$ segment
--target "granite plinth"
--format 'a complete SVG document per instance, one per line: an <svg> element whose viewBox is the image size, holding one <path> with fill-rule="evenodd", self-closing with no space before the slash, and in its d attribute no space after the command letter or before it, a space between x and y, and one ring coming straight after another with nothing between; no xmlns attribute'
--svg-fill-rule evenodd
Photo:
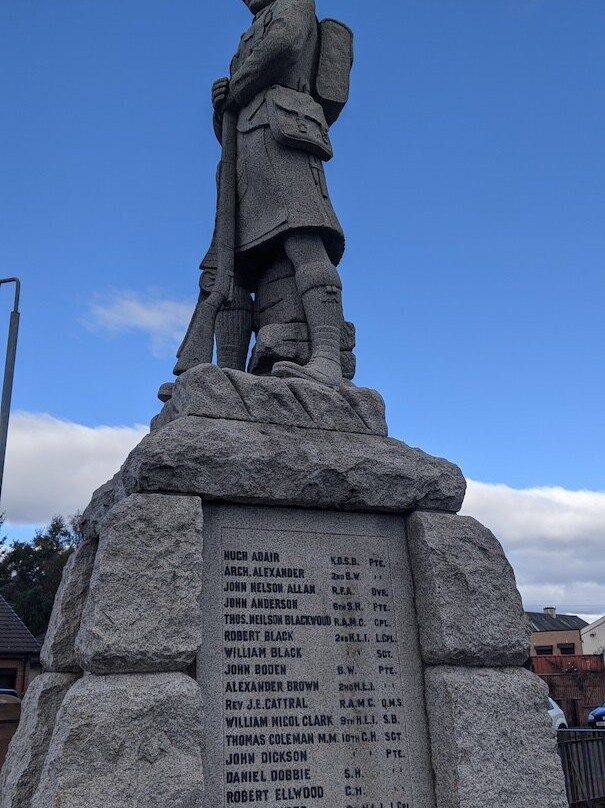
<svg viewBox="0 0 605 808"><path fill-rule="evenodd" d="M111 479L95 490L89 503L82 515L79 526L84 537L88 540L98 541L104 520L110 509L126 495L122 485L120 472L117 472Z"/></svg>
<svg viewBox="0 0 605 808"><path fill-rule="evenodd" d="M526 808L529 803L544 808L568 808L562 766L557 751L555 734L547 710L548 686L534 674L519 668L468 668L441 666L426 671L426 692L438 808L484 808L488 807Z"/></svg>
<svg viewBox="0 0 605 808"><path fill-rule="evenodd" d="M176 671L186 668L194 659L199 646L199 627L201 623L202 516L201 500L197 497L135 494L123 500L112 508L104 522L85 608L76 642L78 660L84 669L98 674Z"/></svg>
<svg viewBox="0 0 605 808"><path fill-rule="evenodd" d="M161 413L152 421L152 431L130 454L112 491L95 494L98 504L111 496L143 492L173 492L249 504L266 504L404 513L419 508L451 512L459 511L467 485L458 467L444 459L436 458L388 437L383 401L377 392L344 384L336 390L307 380L266 378L202 364L181 375L163 397L169 396ZM100 521L93 507L90 522Z"/></svg>
<svg viewBox="0 0 605 808"><path fill-rule="evenodd" d="M521 598L516 586L514 573L498 541L490 531L471 517L440 513L416 512L407 521L408 542L413 562L417 612L423 616L420 625L420 643L424 662L430 664L489 666L506 666L523 665L529 657L529 635Z"/></svg>
<svg viewBox="0 0 605 808"><path fill-rule="evenodd" d="M188 416L179 418L145 437L129 456L122 470L122 482L126 492L166 492L183 493L247 504L268 504L402 513L418 508L456 512L461 506L465 491L465 481L458 467L445 460L435 458L395 440L377 436L212 418Z"/></svg>
<svg viewBox="0 0 605 808"><path fill-rule="evenodd" d="M85 676L69 690L62 703L38 788L32 802L32 808L165 808L200 808L203 790L201 754L202 738L202 705L198 685L187 675L176 673L114 676Z"/></svg>
<svg viewBox="0 0 605 808"><path fill-rule="evenodd" d="M81 668L75 652L75 641L79 630L97 549L97 541L89 539L79 546L71 556L64 569L61 583L55 598L53 609L41 653L41 661L45 671L66 672L81 672Z"/></svg>
<svg viewBox="0 0 605 808"><path fill-rule="evenodd" d="M78 677L72 674L44 673L35 678L29 687L23 701L20 723L10 745L0 779L0 808L33 808L32 797L38 785L55 725L56 717L66 693Z"/></svg>
<svg viewBox="0 0 605 808"><path fill-rule="evenodd" d="M346 384L336 389L305 380L255 376L235 370L223 369L203 363L180 375L172 388L172 396L153 424L154 427L162 426L177 418L191 415L203 417L322 430L386 436L387 432L383 398L375 391Z"/></svg>

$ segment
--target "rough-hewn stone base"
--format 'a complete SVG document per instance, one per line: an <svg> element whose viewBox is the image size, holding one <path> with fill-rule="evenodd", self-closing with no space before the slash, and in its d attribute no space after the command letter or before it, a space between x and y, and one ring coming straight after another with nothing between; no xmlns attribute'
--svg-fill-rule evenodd
<svg viewBox="0 0 605 808"><path fill-rule="evenodd" d="M562 768L556 749L556 741L547 711L547 687L538 677L523 669L464 668L443 666L428 669L426 673L426 692L438 808L567 808Z"/></svg>
<svg viewBox="0 0 605 808"><path fill-rule="evenodd" d="M423 661L428 664L495 666L523 665L529 657L529 635L520 595L516 588L514 573L499 543L490 531L473 518L441 513L416 512L407 521L408 541L413 564L417 611L421 618L419 628Z"/></svg>
<svg viewBox="0 0 605 808"><path fill-rule="evenodd" d="M172 808L200 808L203 790L201 750L202 740L202 706L198 685L183 673L115 676L86 676L74 685L65 697L57 719L55 731L32 808Z"/></svg>
<svg viewBox="0 0 605 808"><path fill-rule="evenodd" d="M52 613L41 654L41 661L45 670L60 672L82 672L75 651L75 641L79 628L97 550L97 541L88 539L71 555L64 569L62 581L56 596Z"/></svg>
<svg viewBox="0 0 605 808"><path fill-rule="evenodd" d="M387 438L382 401L377 394L345 385L336 392L309 382L262 379L205 366L185 373L167 393L169 400L150 433L130 455L120 473L95 493L81 524L91 542L71 563L57 601L44 657L47 665L66 670L74 666L73 636L79 625L76 660L88 673L69 690L59 712L41 778L40 769L52 727L41 701L55 679L32 685L32 704L5 769L5 783L12 783L2 808L202 808L202 715L198 685L178 671L192 660L202 641L200 599L203 500L294 508L394 513L402 529L406 525L422 659L428 666L425 685L438 808L566 808L565 787L547 712L545 686L520 666L527 654L527 636L513 574L495 537L473 519L455 516L463 501L465 482L457 466ZM29 759L15 760L26 739L36 733L43 739ZM30 791L41 780L33 801L9 801L17 786ZM204 615L220 633L223 624L212 608ZM432 776L426 784L427 804L432 804ZM98 546L88 589L87 581L97 540ZM56 687L74 679L60 673ZM421 693L414 701L424 715Z"/></svg>
<svg viewBox="0 0 605 808"><path fill-rule="evenodd" d="M88 596L76 642L78 659L85 670L100 674L123 673L169 672L185 669L194 659L200 644L202 552L202 511L200 498L154 494L136 494L121 501L110 512L103 527Z"/></svg>
<svg viewBox="0 0 605 808"><path fill-rule="evenodd" d="M345 383L337 389L306 380L255 376L235 370L221 369L213 365L199 365L179 376L173 387L171 397L151 427L157 428L176 418L191 415L208 418L214 418L324 430L386 436L387 429L383 399L376 391Z"/></svg>
<svg viewBox="0 0 605 808"><path fill-rule="evenodd" d="M374 436L186 416L178 419L145 437L130 455L122 470L122 481L127 492L159 491L194 494L209 498L251 504L404 512L416 508L456 511L460 508L465 492L465 482L458 467L444 460L432 457L395 440Z"/></svg>
<svg viewBox="0 0 605 808"><path fill-rule="evenodd" d="M21 717L18 729L11 742L0 780L0 808L30 808L32 796L37 788L51 738L55 725L56 716L66 693L76 680L78 676L70 674L48 673L36 677L30 686L23 701Z"/></svg>

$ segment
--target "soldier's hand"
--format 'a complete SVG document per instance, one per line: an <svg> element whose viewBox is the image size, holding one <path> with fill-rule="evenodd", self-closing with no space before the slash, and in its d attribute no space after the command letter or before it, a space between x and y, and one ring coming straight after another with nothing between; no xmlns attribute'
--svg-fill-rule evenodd
<svg viewBox="0 0 605 808"><path fill-rule="evenodd" d="M222 115L225 108L229 93L229 78L222 78L215 81L212 87L212 104L213 108L218 115Z"/></svg>

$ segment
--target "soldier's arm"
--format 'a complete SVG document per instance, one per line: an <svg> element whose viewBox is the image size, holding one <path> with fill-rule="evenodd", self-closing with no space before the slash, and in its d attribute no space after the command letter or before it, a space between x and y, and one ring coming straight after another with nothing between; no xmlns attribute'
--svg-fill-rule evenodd
<svg viewBox="0 0 605 808"><path fill-rule="evenodd" d="M211 96L213 111L213 125L214 131L219 143L222 143L222 121L225 104L228 98L229 90L229 78L220 78L215 81L212 86Z"/></svg>
<svg viewBox="0 0 605 808"><path fill-rule="evenodd" d="M300 50L305 47L308 38L309 24L315 25L314 0L296 0L269 22L265 35L250 55L231 78L230 95L240 107L244 106L259 92L279 82L280 76L291 66Z"/></svg>

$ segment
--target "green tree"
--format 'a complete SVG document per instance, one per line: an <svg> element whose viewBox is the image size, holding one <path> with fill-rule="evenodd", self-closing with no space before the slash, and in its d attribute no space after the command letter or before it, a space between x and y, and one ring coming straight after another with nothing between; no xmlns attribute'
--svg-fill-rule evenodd
<svg viewBox="0 0 605 808"><path fill-rule="evenodd" d="M34 636L38 636L46 631L50 617L56 592L60 583L64 566L79 541L75 519L68 523L62 516L55 516L44 530L38 530L31 542L15 542L6 548L0 558L0 593L12 606Z"/></svg>

